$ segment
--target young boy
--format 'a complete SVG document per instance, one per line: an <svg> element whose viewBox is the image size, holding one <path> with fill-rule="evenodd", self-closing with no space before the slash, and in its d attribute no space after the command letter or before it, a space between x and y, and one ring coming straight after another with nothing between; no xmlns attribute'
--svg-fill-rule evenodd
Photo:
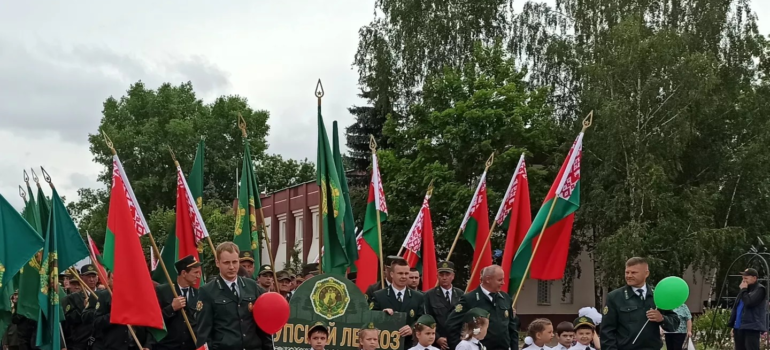
<svg viewBox="0 0 770 350"><path fill-rule="evenodd" d="M570 349L573 345L574 338L575 336L575 332L573 324L567 321L565 321L558 324L556 328L556 333L558 340L558 344L550 349L555 350L566 350Z"/></svg>
<svg viewBox="0 0 770 350"><path fill-rule="evenodd" d="M593 350L594 348L591 344L594 339L595 325L592 319L588 317L583 316L578 318L574 321L574 328L575 336L577 343L569 349L571 350Z"/></svg>
<svg viewBox="0 0 770 350"><path fill-rule="evenodd" d="M321 321L319 321L312 324L308 330L306 338L310 345L313 350L324 350L324 348L327 344L329 331L325 323Z"/></svg>

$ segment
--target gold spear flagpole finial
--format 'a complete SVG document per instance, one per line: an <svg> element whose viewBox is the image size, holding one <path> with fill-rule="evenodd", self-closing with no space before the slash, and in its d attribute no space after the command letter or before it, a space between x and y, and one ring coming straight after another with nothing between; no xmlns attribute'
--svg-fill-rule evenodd
<svg viewBox="0 0 770 350"><path fill-rule="evenodd" d="M370 141L369 145L370 149L372 152L376 152L377 144L373 135L370 134Z"/></svg>
<svg viewBox="0 0 770 350"><path fill-rule="evenodd" d="M22 197L25 201L26 203L26 193L21 185L19 185L19 193L20 197Z"/></svg>
<svg viewBox="0 0 770 350"><path fill-rule="evenodd" d="M493 152L488 159L485 164L485 171L489 168L490 168L494 161L494 152Z"/></svg>
<svg viewBox="0 0 770 350"><path fill-rule="evenodd" d="M585 132L587 128L588 128L592 125L593 117L593 110L591 110L587 116L586 116L582 122L582 128L581 132Z"/></svg>
<svg viewBox="0 0 770 350"><path fill-rule="evenodd" d="M247 125L245 120L240 112L238 112L238 126L239 128L242 132L242 137L245 138L247 137Z"/></svg>
<svg viewBox="0 0 770 350"><path fill-rule="evenodd" d="M170 146L171 145L167 145L168 149L173 160L175 164L175 166L179 167L179 164L175 156L175 154L173 150Z"/></svg>
<svg viewBox="0 0 770 350"><path fill-rule="evenodd" d="M39 179L34 170L35 169L31 169L32 176L33 180L36 184L39 184Z"/></svg>
<svg viewBox="0 0 770 350"><path fill-rule="evenodd" d="M23 174L24 182L28 184L29 180L29 176L27 172L25 171L27 170L23 170Z"/></svg>
<svg viewBox="0 0 770 350"><path fill-rule="evenodd" d="M43 175L45 181L53 188L55 186L53 186L51 178L47 171L41 166L41 171Z"/></svg>
<svg viewBox="0 0 770 350"><path fill-rule="evenodd" d="M434 188L434 181L433 178L429 184L427 192L427 196L432 196L432 195Z"/></svg>
<svg viewBox="0 0 770 350"><path fill-rule="evenodd" d="M101 132L105 143L111 151L113 155L116 155L117 154L115 148L114 150L114 145L110 138L108 137L106 133L102 130Z"/></svg>

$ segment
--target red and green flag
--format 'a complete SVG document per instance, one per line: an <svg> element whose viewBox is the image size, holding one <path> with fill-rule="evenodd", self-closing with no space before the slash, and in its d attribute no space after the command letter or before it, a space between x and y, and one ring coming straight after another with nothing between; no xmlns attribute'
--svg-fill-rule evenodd
<svg viewBox="0 0 770 350"><path fill-rule="evenodd" d="M77 228L62 201L55 187L51 185L52 189L50 213L48 219L40 271L40 286L38 297L40 308L37 325L36 345L43 350L59 350L63 347L61 343L61 329L62 313L60 302L59 267L67 268L88 257L89 253ZM38 196L39 202L45 202L45 197Z"/></svg>
<svg viewBox="0 0 770 350"><path fill-rule="evenodd" d="M525 272L530 265L529 277L541 280L554 280L563 278L564 271L566 264L575 212L579 208L580 196L580 166L582 147L583 132L581 132L574 142L555 180L525 237L521 243L513 260L511 268L511 282L509 288L511 295L516 293L520 285L527 277Z"/></svg>
<svg viewBox="0 0 770 350"><path fill-rule="evenodd" d="M193 255L201 262L199 255L202 251L202 241L208 234L202 220L197 219L200 215L199 210L202 206L203 188L203 169L205 146L205 142L202 138L198 145L192 169L185 180L180 168L177 165L177 194L176 221L161 250L160 256L168 270L169 275L174 282L177 276L176 268L168 268L174 266L175 262L188 255ZM167 283L166 277L162 269L156 269L160 262L151 249L152 273L153 280L159 283ZM192 208L189 203L193 203Z"/></svg>
<svg viewBox="0 0 770 350"><path fill-rule="evenodd" d="M510 275L513 259L531 224L531 212L528 182L525 159L524 154L522 154L516 167L512 178L495 219L497 225L503 229L506 233L506 240L501 263L504 273L504 286L510 284Z"/></svg>
<svg viewBox="0 0 770 350"><path fill-rule="evenodd" d="M320 189L319 208L323 241L323 253L321 257L321 267L324 273L332 273L345 276L349 268L353 264L353 260L349 260L346 249L345 228L346 205L342 193L342 186L334 159L334 155L331 148L321 112L321 107L319 103L318 110L317 172L316 182Z"/></svg>
<svg viewBox="0 0 770 350"><path fill-rule="evenodd" d="M476 190L461 225L461 229L464 237L471 245L474 249L473 262L471 266L471 271L477 271L470 278L468 286L466 290L473 290L479 286L481 270L485 267L492 265L491 244L486 244L486 249L482 250L486 242L489 238L489 218L486 189L486 169L482 175ZM479 267L475 268L478 262Z"/></svg>
<svg viewBox="0 0 770 350"><path fill-rule="evenodd" d="M139 237L149 232L142 222L140 209L124 171L117 157L114 155L112 184L107 222L107 235L111 236L114 244L111 248L113 288L110 322L116 324L147 327L157 341L165 337L165 327L155 288L146 263L143 249ZM109 251L105 247L105 254Z"/></svg>
<svg viewBox="0 0 770 350"><path fill-rule="evenodd" d="M92 264L96 267L100 280L104 285L108 285L108 275L102 263L102 256L95 242L91 237L90 234L87 234L87 240L91 258Z"/></svg>
<svg viewBox="0 0 770 350"><path fill-rule="evenodd" d="M377 215L379 211L379 223L387 221L388 211L379 168L377 155L373 152L372 157L372 172L368 195L367 207L363 229L363 243L362 250L366 250L371 249L378 259L378 263L367 267L367 271L363 271L365 275L376 274L382 271L383 267L378 268L380 255L382 252L380 245L381 237L381 232L379 232L379 227ZM361 271L359 270L357 278L361 277Z"/></svg>
<svg viewBox="0 0 770 350"><path fill-rule="evenodd" d="M377 267L379 264L378 256L370 246L366 242L363 238L363 231L356 237L358 253L358 259L354 261L357 268L356 285L365 294L368 287L378 281L378 274Z"/></svg>
<svg viewBox="0 0 770 350"><path fill-rule="evenodd" d="M333 121L333 149L334 161L340 181L340 187L344 201L345 208L343 229L345 244L345 250L349 261L356 261L358 258L358 249L357 238L354 219L348 184L342 159L341 152L337 121ZM357 272L357 266L353 263L350 267L350 273Z"/></svg>
<svg viewBox="0 0 770 350"><path fill-rule="evenodd" d="M437 263L432 222L429 205L429 200L432 194L426 193L422 206L402 246L405 248L404 257L412 268L417 268L422 271L422 290L427 291L435 287L438 281L437 268Z"/></svg>
<svg viewBox="0 0 770 350"><path fill-rule="evenodd" d="M233 242L238 246L240 251L251 251L255 262L254 277L258 276L261 259L261 251L263 234L270 234L260 232L261 228L257 220L261 206L260 191L257 177L253 170L253 166L248 139L243 138L244 148L237 209Z"/></svg>

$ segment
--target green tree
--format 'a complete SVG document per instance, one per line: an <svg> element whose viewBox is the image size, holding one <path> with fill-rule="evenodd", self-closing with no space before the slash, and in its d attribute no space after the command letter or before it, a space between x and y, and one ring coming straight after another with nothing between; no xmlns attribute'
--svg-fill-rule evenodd
<svg viewBox="0 0 770 350"><path fill-rule="evenodd" d="M420 206L427 186L433 179L435 188L431 200L431 208L437 251L442 259L446 257L488 158L494 151L496 160L487 175L487 187L490 216L494 216L521 153L527 153L528 170L534 198L542 198L561 161L549 156L560 143L546 103L547 91L543 89L531 89L523 79L525 74L516 69L513 59L506 55L501 44L486 48L477 44L471 59L460 69L447 69L442 72L428 77L423 88L423 102L413 105L406 116L388 118L383 132L392 142L392 149L379 151L381 170L389 205L389 221L383 225L384 252L396 253ZM473 251L467 243L459 241L452 257L465 280ZM503 246L504 237L498 233L493 237L493 247Z"/></svg>

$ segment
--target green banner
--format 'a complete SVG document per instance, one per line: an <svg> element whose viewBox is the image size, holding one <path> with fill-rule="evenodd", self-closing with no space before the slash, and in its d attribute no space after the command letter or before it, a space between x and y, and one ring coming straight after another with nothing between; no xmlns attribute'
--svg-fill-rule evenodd
<svg viewBox="0 0 770 350"><path fill-rule="evenodd" d="M405 348L398 330L406 324L406 313L396 313L392 316L380 311L371 311L364 295L351 281L331 274L325 274L308 279L297 289L290 302L290 317L288 323L274 336L275 350L310 350L311 348L306 339L306 333L308 326L318 321L328 322L330 329L329 340L325 350L355 350L359 349L358 338L358 332L361 327L371 322L380 330L380 350L401 350Z"/></svg>

